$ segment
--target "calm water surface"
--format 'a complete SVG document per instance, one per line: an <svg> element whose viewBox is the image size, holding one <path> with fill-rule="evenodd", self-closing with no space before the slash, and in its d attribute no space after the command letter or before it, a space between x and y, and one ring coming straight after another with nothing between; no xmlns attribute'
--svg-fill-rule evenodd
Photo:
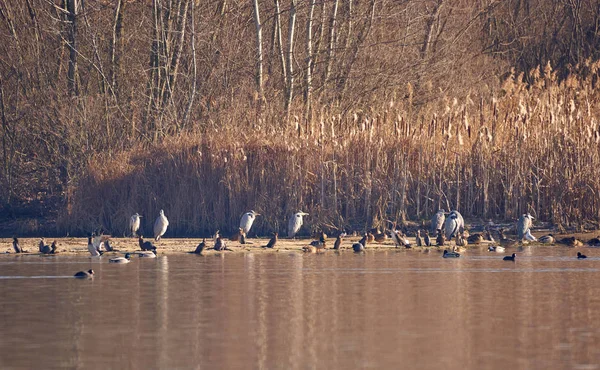
<svg viewBox="0 0 600 370"><path fill-rule="evenodd" d="M600 249L583 248L591 259L576 261L573 249L531 247L520 254L516 263L502 261L500 254L471 250L458 260L443 259L440 254L390 250L356 255L350 252L305 255L281 251L275 254L172 255L151 259L134 259L128 265L111 265L107 259L92 262L86 257L0 256L0 368L81 368L104 369L114 368L305 369L399 368L420 369L505 369L509 368L580 369L600 369ZM97 273L93 281L70 278L74 272L92 267Z"/></svg>

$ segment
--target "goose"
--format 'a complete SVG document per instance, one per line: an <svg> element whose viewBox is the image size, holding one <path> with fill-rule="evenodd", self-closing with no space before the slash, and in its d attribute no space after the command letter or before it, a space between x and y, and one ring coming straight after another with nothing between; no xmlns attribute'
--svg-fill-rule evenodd
<svg viewBox="0 0 600 370"><path fill-rule="evenodd" d="M252 225L255 220L256 216L257 216L261 215L253 210L250 210L250 211L244 214L241 219L239 227L243 230L245 234L248 234Z"/></svg>
<svg viewBox="0 0 600 370"><path fill-rule="evenodd" d="M300 211L299 211L290 217L290 218L288 222L288 237L291 238L295 238L295 236L303 225L303 216L306 216L310 214Z"/></svg>
<svg viewBox="0 0 600 370"><path fill-rule="evenodd" d="M126 253L124 257L116 257L109 259L109 263L115 263L122 264L129 263L130 261L130 253Z"/></svg>
<svg viewBox="0 0 600 370"><path fill-rule="evenodd" d="M444 258L459 258L460 256L460 254L454 251L450 252L448 250L444 250L443 257Z"/></svg>
<svg viewBox="0 0 600 370"><path fill-rule="evenodd" d="M80 271L74 274L75 279L76 278L83 279L92 279L94 275L94 271L91 269L87 271Z"/></svg>
<svg viewBox="0 0 600 370"><path fill-rule="evenodd" d="M516 255L514 252L511 256L504 256L503 260L506 261L515 261Z"/></svg>
<svg viewBox="0 0 600 370"><path fill-rule="evenodd" d="M169 225L169 222L167 218L164 213L164 210L160 209L159 215L155 221L153 229L154 233L154 237L155 241L159 241L161 237L165 234Z"/></svg>

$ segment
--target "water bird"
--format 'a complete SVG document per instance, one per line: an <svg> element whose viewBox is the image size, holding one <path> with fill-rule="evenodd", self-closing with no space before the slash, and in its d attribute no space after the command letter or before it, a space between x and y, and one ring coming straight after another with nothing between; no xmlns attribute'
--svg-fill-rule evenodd
<svg viewBox="0 0 600 370"><path fill-rule="evenodd" d="M588 257L580 252L577 252L577 258L580 259L584 259Z"/></svg>
<svg viewBox="0 0 600 370"><path fill-rule="evenodd" d="M484 236L485 240L493 242L495 242L495 240L492 235L490 231L489 230L485 230L484 232Z"/></svg>
<svg viewBox="0 0 600 370"><path fill-rule="evenodd" d="M245 234L242 228L238 228L238 231L232 235L229 239L231 240L229 241L240 242L240 244L245 244Z"/></svg>
<svg viewBox="0 0 600 370"><path fill-rule="evenodd" d="M552 234L548 234L548 235L541 236L538 240L540 243L547 244L553 244L555 243L555 239Z"/></svg>
<svg viewBox="0 0 600 370"><path fill-rule="evenodd" d="M88 250L90 253L92 257L98 257L102 255L102 251L99 250L94 244L92 240L93 239L90 235L90 237L88 237Z"/></svg>
<svg viewBox="0 0 600 370"><path fill-rule="evenodd" d="M115 251L113 247L110 245L110 241L108 240L107 239L104 243L104 247L106 252L111 252Z"/></svg>
<svg viewBox="0 0 600 370"><path fill-rule="evenodd" d="M205 238L203 238L202 242L198 244L198 245L194 251L191 253L198 254L202 254L202 253L206 246Z"/></svg>
<svg viewBox="0 0 600 370"><path fill-rule="evenodd" d="M468 244L478 244L483 242L484 241L484 237L482 234L476 233L475 234L469 235L466 240L467 240Z"/></svg>
<svg viewBox="0 0 600 370"><path fill-rule="evenodd" d="M504 256L503 260L506 261L515 261L516 255L514 252L511 256Z"/></svg>
<svg viewBox="0 0 600 370"><path fill-rule="evenodd" d="M446 219L444 224L446 240L450 240L455 237L459 233L464 233L464 220L461 214L457 210L453 210Z"/></svg>
<svg viewBox="0 0 600 370"><path fill-rule="evenodd" d="M135 214L131 216L129 224L129 228L131 232L133 237L137 236L137 233L140 227L141 219L142 216L140 215L136 212Z"/></svg>
<svg viewBox="0 0 600 370"><path fill-rule="evenodd" d="M488 246L488 251L493 252L503 253L505 251L505 247L499 246L490 246L489 248Z"/></svg>
<svg viewBox="0 0 600 370"><path fill-rule="evenodd" d="M441 228L437 230L436 244L439 248L439 246L444 246L446 240Z"/></svg>
<svg viewBox="0 0 600 370"><path fill-rule="evenodd" d="M274 232L273 235L273 236L269 241L264 247L265 248L274 248L276 245L278 241L278 232Z"/></svg>
<svg viewBox="0 0 600 370"><path fill-rule="evenodd" d="M424 246L424 242L422 237L421 236L420 230L417 230L416 235L416 245L417 247L421 247Z"/></svg>
<svg viewBox="0 0 600 370"><path fill-rule="evenodd" d="M17 253L23 253L23 250L20 248L18 239L16 238L18 237L14 237L12 242L13 248L16 254Z"/></svg>
<svg viewBox="0 0 600 370"><path fill-rule="evenodd" d="M531 234L531 230L529 229L528 229L525 235L525 239L528 241L532 241L535 242L539 240L534 236Z"/></svg>
<svg viewBox="0 0 600 370"><path fill-rule="evenodd" d="M516 226L518 241L522 241L526 236L527 233L531 227L534 218L528 212L527 214L523 214L519 219Z"/></svg>
<svg viewBox="0 0 600 370"><path fill-rule="evenodd" d="M499 239L499 243L506 247L511 247L516 245L519 243L515 240L507 237L506 236L504 233L504 228L500 228L498 229Z"/></svg>
<svg viewBox="0 0 600 370"><path fill-rule="evenodd" d="M366 242L369 243L373 243L375 241L375 237L374 236L372 232L371 234L370 230L368 233L367 231L366 238Z"/></svg>
<svg viewBox="0 0 600 370"><path fill-rule="evenodd" d="M424 233L425 235L423 237L425 245L429 247L430 245L431 247L431 241L428 230L425 230Z"/></svg>
<svg viewBox="0 0 600 370"><path fill-rule="evenodd" d="M324 244L326 243L328 237L326 233L323 231L321 231L319 235L319 241Z"/></svg>
<svg viewBox="0 0 600 370"><path fill-rule="evenodd" d="M310 214L303 212L301 210L292 215L288 222L288 237L291 238L295 238L295 236L298 232L303 224L303 216L306 216Z"/></svg>
<svg viewBox="0 0 600 370"><path fill-rule="evenodd" d="M141 234L138 238L138 243L142 251L156 251L156 248L151 241L144 241L143 237Z"/></svg>
<svg viewBox="0 0 600 370"><path fill-rule="evenodd" d="M126 253L124 257L116 257L109 259L109 263L115 263L122 264L129 263L130 261L130 253Z"/></svg>
<svg viewBox="0 0 600 370"><path fill-rule="evenodd" d="M439 209L437 213L432 217L431 224L431 232L433 233L437 232L438 229L443 229L445 220L446 219L445 214L445 210L443 209Z"/></svg>
<svg viewBox="0 0 600 370"><path fill-rule="evenodd" d="M87 271L80 271L74 274L75 279L76 278L83 279L92 279L94 275L94 271L91 269Z"/></svg>
<svg viewBox="0 0 600 370"><path fill-rule="evenodd" d="M592 246L600 246L600 238L596 237L591 239L586 243Z"/></svg>
<svg viewBox="0 0 600 370"><path fill-rule="evenodd" d="M164 210L160 209L159 215L155 221L153 229L154 233L154 237L155 241L159 241L161 237L165 234L169 225L169 222L167 218L164 213Z"/></svg>
<svg viewBox="0 0 600 370"><path fill-rule="evenodd" d="M147 251L141 251L133 252L136 254L141 258L156 258L157 256L156 251L154 248L153 250Z"/></svg>
<svg viewBox="0 0 600 370"><path fill-rule="evenodd" d="M468 244L467 240L463 237L461 233L458 233L455 238L455 245L458 247L466 247Z"/></svg>
<svg viewBox="0 0 600 370"><path fill-rule="evenodd" d="M222 251L226 249L226 244L220 236L217 237L214 247L212 248L217 251Z"/></svg>
<svg viewBox="0 0 600 370"><path fill-rule="evenodd" d="M326 242L321 240L313 240L315 241L311 241L310 246L315 246L313 247L325 249L326 247Z"/></svg>
<svg viewBox="0 0 600 370"><path fill-rule="evenodd" d="M579 247L583 246L583 243L574 236L570 237L567 237L562 239L557 242L560 244L565 244L570 247Z"/></svg>
<svg viewBox="0 0 600 370"><path fill-rule="evenodd" d="M384 232L377 232L374 236L374 238L375 242L380 243L384 243L387 239L388 237L386 233Z"/></svg>
<svg viewBox="0 0 600 370"><path fill-rule="evenodd" d="M334 243L333 249L335 250L339 250L341 245L342 235L341 233L340 235L338 235L335 242Z"/></svg>
<svg viewBox="0 0 600 370"><path fill-rule="evenodd" d="M352 245L353 251L357 253L366 251L365 250L365 246L362 243L358 242L359 243L355 243Z"/></svg>
<svg viewBox="0 0 600 370"><path fill-rule="evenodd" d="M444 250L443 254L443 258L459 258L460 256L460 254L454 251L450 252L448 250Z"/></svg>
<svg viewBox="0 0 600 370"><path fill-rule="evenodd" d="M252 225L255 220L256 216L257 216L261 215L253 210L250 210L250 211L244 214L241 219L239 227L243 230L245 234L248 234Z"/></svg>

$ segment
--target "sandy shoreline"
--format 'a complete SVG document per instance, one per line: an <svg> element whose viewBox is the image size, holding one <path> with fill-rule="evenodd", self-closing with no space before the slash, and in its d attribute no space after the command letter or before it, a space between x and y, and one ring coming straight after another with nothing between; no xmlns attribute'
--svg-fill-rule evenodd
<svg viewBox="0 0 600 370"><path fill-rule="evenodd" d="M276 248L272 249L263 248L268 242L268 238L247 239L247 243L243 245L237 242L227 240L227 252L218 252L213 250L214 239L206 239L206 248L203 254L227 253L275 253L281 251L289 251L302 252L302 248L309 245L313 239L279 239ZM165 254L180 254L194 251L197 245L201 242L203 238L165 238L155 243L158 255ZM63 238L46 238L46 245L56 240L59 254L64 255L89 255L87 247L87 238L78 238L67 237ZM137 238L110 237L111 245L118 251L107 253L116 255L140 250ZM29 252L28 254L37 255L39 238L19 238L20 247ZM392 250L396 248L391 239L387 239L384 243L371 243L367 244L367 250ZM3 237L0 241L0 254L15 254L12 245L12 239ZM575 236L584 242L598 235L598 231L583 233L554 235L559 239L564 237ZM360 236L343 238L341 249L351 250L352 244L358 241ZM415 247L415 237L408 237L409 241L413 246L412 250L443 249L438 247ZM475 248L486 247L493 243L486 241L479 244L470 245L466 248ZM327 248L332 249L335 238L329 238ZM538 237L547 233L533 233ZM447 243L447 247L452 247L454 243ZM531 243L532 246L540 244Z"/></svg>

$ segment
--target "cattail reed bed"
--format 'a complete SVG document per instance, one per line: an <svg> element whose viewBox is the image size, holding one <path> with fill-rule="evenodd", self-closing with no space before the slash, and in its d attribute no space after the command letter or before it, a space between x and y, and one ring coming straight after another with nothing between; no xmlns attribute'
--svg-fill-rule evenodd
<svg viewBox="0 0 600 370"><path fill-rule="evenodd" d="M129 216L137 211L144 216L142 229L148 232L159 210L164 209L170 221L168 236L210 235L218 229L226 233L236 230L240 215L251 208L261 213L250 233L264 235L276 230L285 235L288 216L299 209L311 214L305 218L304 234L321 228L355 230L386 225L386 221L427 220L438 208L459 209L467 218L510 220L530 211L537 219L567 226L597 225L600 215L600 186L597 180L597 170L600 165L599 96L591 84L597 77L598 63L590 63L584 74L570 76L559 84L550 67L533 70L528 76L528 85L523 75L509 77L495 97L486 99L475 94L423 106L418 115L410 112L408 99L391 100L380 106L343 113L320 113L306 121L294 116L286 125L277 114L264 114L262 127L238 123L171 137L150 146L141 144L115 155L93 157L58 223L59 230L75 233L103 228L116 234L124 233Z"/></svg>

